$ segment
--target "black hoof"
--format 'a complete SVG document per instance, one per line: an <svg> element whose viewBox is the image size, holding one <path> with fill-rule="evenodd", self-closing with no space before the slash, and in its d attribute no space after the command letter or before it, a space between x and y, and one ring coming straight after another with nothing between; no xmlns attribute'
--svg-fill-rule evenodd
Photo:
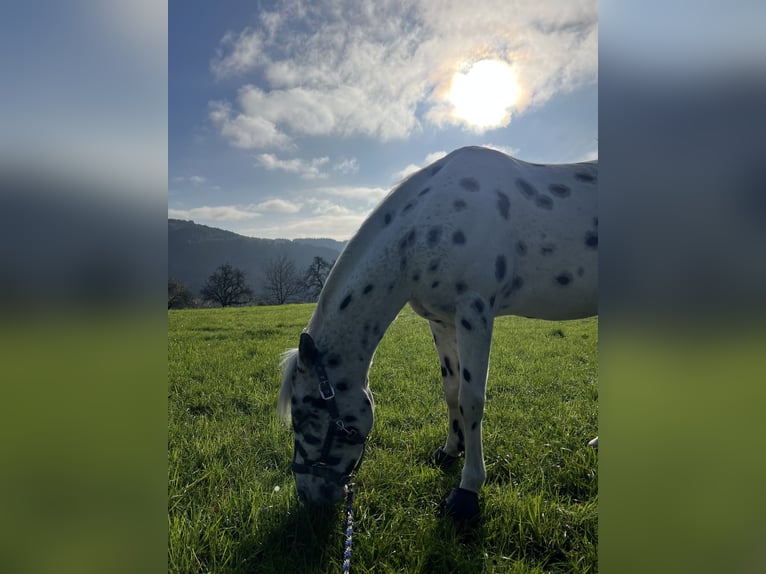
<svg viewBox="0 0 766 574"><path fill-rule="evenodd" d="M453 456L448 454L440 447L434 451L433 455L433 460L436 466L444 470L446 470L452 467L456 461L458 457Z"/></svg>
<svg viewBox="0 0 766 574"><path fill-rule="evenodd" d="M444 514L455 522L464 524L468 523L472 523L478 520L480 516L480 512L477 493L461 488L454 488L442 504L442 510Z"/></svg>

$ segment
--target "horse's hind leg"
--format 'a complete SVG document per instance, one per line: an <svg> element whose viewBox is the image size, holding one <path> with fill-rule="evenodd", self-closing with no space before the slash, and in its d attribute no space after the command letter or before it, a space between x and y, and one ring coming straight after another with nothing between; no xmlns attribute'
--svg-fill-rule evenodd
<svg viewBox="0 0 766 574"><path fill-rule="evenodd" d="M444 503L447 514L460 521L469 521L479 516L478 493L485 479L486 474L483 456L482 435L482 424L493 322L493 316L489 303L477 295L463 298L456 306L456 322L457 342L460 361L458 409L462 416L462 423L465 430L465 457L459 489L454 489Z"/></svg>
<svg viewBox="0 0 766 574"><path fill-rule="evenodd" d="M430 325L437 351L440 359L443 389L449 413L448 435L444 446L437 449L433 455L435 463L442 468L449 468L464 450L464 438L462 418L459 409L460 369L455 326L431 321Z"/></svg>

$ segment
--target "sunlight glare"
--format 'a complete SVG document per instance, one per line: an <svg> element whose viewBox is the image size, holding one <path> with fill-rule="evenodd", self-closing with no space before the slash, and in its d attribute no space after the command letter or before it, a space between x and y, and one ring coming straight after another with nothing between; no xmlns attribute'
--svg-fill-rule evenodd
<svg viewBox="0 0 766 574"><path fill-rule="evenodd" d="M508 64L499 60L482 60L473 64L466 73L458 72L453 77L449 100L453 106L455 116L475 128L484 129L506 125L509 108L517 102L520 90L514 72Z"/></svg>

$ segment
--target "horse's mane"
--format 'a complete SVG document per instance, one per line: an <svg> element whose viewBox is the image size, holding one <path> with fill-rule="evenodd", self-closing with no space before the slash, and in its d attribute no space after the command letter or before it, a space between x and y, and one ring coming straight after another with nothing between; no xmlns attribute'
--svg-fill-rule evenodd
<svg viewBox="0 0 766 574"><path fill-rule="evenodd" d="M292 373L296 366L298 355L298 348L286 350L281 356L280 368L283 372L283 378L277 402L277 413L279 418L286 423L290 423L291 417L292 379Z"/></svg>

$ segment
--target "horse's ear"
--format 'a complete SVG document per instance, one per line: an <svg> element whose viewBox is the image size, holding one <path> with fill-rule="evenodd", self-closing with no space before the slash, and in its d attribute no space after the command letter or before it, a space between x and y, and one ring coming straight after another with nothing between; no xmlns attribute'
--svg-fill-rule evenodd
<svg viewBox="0 0 766 574"><path fill-rule="evenodd" d="M318 357L318 351L312 337L307 333L302 333L300 337L299 350L299 359L306 367L313 367Z"/></svg>

